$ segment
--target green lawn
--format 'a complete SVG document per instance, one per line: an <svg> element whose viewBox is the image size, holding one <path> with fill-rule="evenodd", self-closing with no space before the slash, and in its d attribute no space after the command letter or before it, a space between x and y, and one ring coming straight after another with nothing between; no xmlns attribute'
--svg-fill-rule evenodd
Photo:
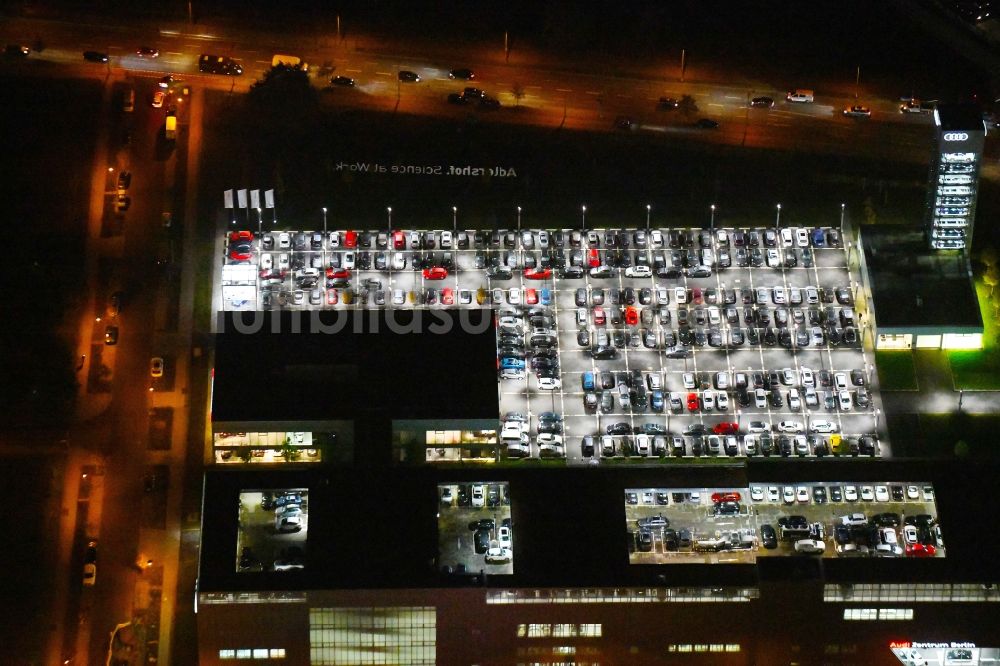
<svg viewBox="0 0 1000 666"><path fill-rule="evenodd" d="M994 459L1000 456L1000 445L996 440L996 433L1000 427L1000 415L972 415L965 413L943 413L939 414L908 414L889 417L889 427L894 456L941 458L955 458L955 444L961 439L969 444L969 459Z"/></svg>
<svg viewBox="0 0 1000 666"><path fill-rule="evenodd" d="M955 389L984 390L1000 390L1000 345L997 340L1000 336L1000 328L992 314L993 312L989 297L989 290L980 280L976 280L976 288L984 325L983 350L973 351L959 351L948 353Z"/></svg>
<svg viewBox="0 0 1000 666"><path fill-rule="evenodd" d="M918 384L915 373L912 352L908 350L892 351L876 351L876 362L881 390L918 390Z"/></svg>

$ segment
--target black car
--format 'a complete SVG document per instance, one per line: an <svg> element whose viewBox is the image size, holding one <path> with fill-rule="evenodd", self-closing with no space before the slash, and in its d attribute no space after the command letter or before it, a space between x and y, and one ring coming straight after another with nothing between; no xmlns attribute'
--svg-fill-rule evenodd
<svg viewBox="0 0 1000 666"><path fill-rule="evenodd" d="M100 63L107 63L109 60L109 55L105 53L94 51L83 51L83 57L86 61Z"/></svg>
<svg viewBox="0 0 1000 666"><path fill-rule="evenodd" d="M870 519L871 524L878 527L898 527L901 523L899 514L889 512L877 514Z"/></svg>
<svg viewBox="0 0 1000 666"><path fill-rule="evenodd" d="M344 76L335 76L330 79L330 84L335 86L352 87L355 85L355 80L352 78Z"/></svg>
<svg viewBox="0 0 1000 666"><path fill-rule="evenodd" d="M841 488L838 486L830 486L829 489L830 502L840 502L843 500Z"/></svg>
<svg viewBox="0 0 1000 666"><path fill-rule="evenodd" d="M815 486L813 489L813 500L815 504L825 504L827 501L827 493L825 487L819 486Z"/></svg>
<svg viewBox="0 0 1000 666"><path fill-rule="evenodd" d="M808 529L808 521L805 516L797 515L791 515L789 516L785 516L779 517L777 521L779 525L791 529Z"/></svg>
<svg viewBox="0 0 1000 666"><path fill-rule="evenodd" d="M449 79L470 80L475 79L475 74L471 69L465 68L460 68L449 71Z"/></svg>
<svg viewBox="0 0 1000 666"><path fill-rule="evenodd" d="M769 549L776 549L778 544L776 532L771 524L763 524L761 527L761 541L764 548Z"/></svg>
<svg viewBox="0 0 1000 666"><path fill-rule="evenodd" d="M411 71L405 70L400 70L398 74L398 80L401 82L418 82L421 80L420 76L416 73Z"/></svg>
<svg viewBox="0 0 1000 666"><path fill-rule="evenodd" d="M844 525L837 525L834 530L834 538L837 544L842 544L840 545L851 543L853 539L850 528Z"/></svg>
<svg viewBox="0 0 1000 666"><path fill-rule="evenodd" d="M765 96L759 96L761 97L756 97L751 100L751 107L760 108L772 108L774 105L774 101L772 98Z"/></svg>
<svg viewBox="0 0 1000 666"><path fill-rule="evenodd" d="M627 435L632 433L632 429L630 424L626 422L618 422L607 426L606 431L608 435Z"/></svg>
<svg viewBox="0 0 1000 666"><path fill-rule="evenodd" d="M490 534L488 530L479 530L475 532L474 539L475 552L478 554L485 554L489 548Z"/></svg>
<svg viewBox="0 0 1000 666"><path fill-rule="evenodd" d="M483 518L469 523L467 528L471 531L482 530L490 530L495 529L495 521L491 518Z"/></svg>
<svg viewBox="0 0 1000 666"><path fill-rule="evenodd" d="M719 123L717 121L707 118L702 118L695 122L695 127L702 129L716 129L719 127Z"/></svg>
<svg viewBox="0 0 1000 666"><path fill-rule="evenodd" d="M721 502L713 506L713 513L717 515L737 515L740 511L740 503L733 501L727 501L725 502Z"/></svg>
<svg viewBox="0 0 1000 666"><path fill-rule="evenodd" d="M641 552L650 552L653 548L653 536L651 532L647 530L639 530L636 534L637 549Z"/></svg>
<svg viewBox="0 0 1000 666"><path fill-rule="evenodd" d="M898 485L893 485L889 487L893 501L904 501L904 490L902 486Z"/></svg>

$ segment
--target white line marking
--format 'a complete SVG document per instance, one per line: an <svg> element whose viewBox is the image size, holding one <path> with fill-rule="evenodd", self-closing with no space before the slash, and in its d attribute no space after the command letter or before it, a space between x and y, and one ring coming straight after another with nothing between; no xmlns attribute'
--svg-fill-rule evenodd
<svg viewBox="0 0 1000 666"><path fill-rule="evenodd" d="M556 88L556 91L559 92L574 92L570 89L568 89Z"/></svg>

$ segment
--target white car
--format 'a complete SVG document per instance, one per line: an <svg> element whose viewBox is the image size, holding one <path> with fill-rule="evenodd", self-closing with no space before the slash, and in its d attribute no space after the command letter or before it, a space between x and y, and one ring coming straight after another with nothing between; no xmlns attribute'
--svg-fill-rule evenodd
<svg viewBox="0 0 1000 666"><path fill-rule="evenodd" d="M639 278L650 277L652 276L652 271L650 267L646 265L638 265L634 266L631 266L625 269L625 277L635 277Z"/></svg>
<svg viewBox="0 0 1000 666"><path fill-rule="evenodd" d="M559 378L547 377L540 377L537 381L539 390L555 390L561 388L561 381Z"/></svg>
<svg viewBox="0 0 1000 666"><path fill-rule="evenodd" d="M754 390L754 395L755 407L759 409L767 409L767 394L763 389L759 388Z"/></svg>
<svg viewBox="0 0 1000 666"><path fill-rule="evenodd" d="M748 426L748 431L751 433L767 433L771 431L771 424L767 422L759 421L751 421Z"/></svg>
<svg viewBox="0 0 1000 666"><path fill-rule="evenodd" d="M267 253L260 254L260 268L263 270L268 270L272 268L273 264L273 259L271 254Z"/></svg>
<svg viewBox="0 0 1000 666"><path fill-rule="evenodd" d="M283 253L279 255L278 262L278 269L280 270L287 271L290 266L290 261L288 253Z"/></svg>
<svg viewBox="0 0 1000 666"><path fill-rule="evenodd" d="M719 411L728 411L729 404L728 395L725 391L719 391L715 394L716 396L716 406Z"/></svg>
<svg viewBox="0 0 1000 666"><path fill-rule="evenodd" d="M752 500L756 502L762 502L765 496L762 487L758 486L751 486L750 493Z"/></svg>
<svg viewBox="0 0 1000 666"><path fill-rule="evenodd" d="M451 249L453 241L453 236L451 231L442 231L440 237L440 245L441 249Z"/></svg>
<svg viewBox="0 0 1000 666"><path fill-rule="evenodd" d="M774 486L769 486L767 489L767 495L768 501L776 503L780 501L781 498L779 488Z"/></svg>
<svg viewBox="0 0 1000 666"><path fill-rule="evenodd" d="M838 426L834 423L830 421L820 420L813 420L810 425L810 431L816 433L833 433L838 431Z"/></svg>
<svg viewBox="0 0 1000 666"><path fill-rule="evenodd" d="M393 305L401 305L405 304L406 297L404 290L400 289L396 289L393 291L392 302Z"/></svg>
<svg viewBox="0 0 1000 666"><path fill-rule="evenodd" d="M775 305L782 305L787 303L787 296L785 288L780 286L773 287L773 301Z"/></svg>
<svg viewBox="0 0 1000 666"><path fill-rule="evenodd" d="M825 550L825 543L822 541L811 539L802 539L795 542L794 547L795 551L799 553L812 554L822 554Z"/></svg>
<svg viewBox="0 0 1000 666"><path fill-rule="evenodd" d="M793 234L791 228L782 228L780 231L780 236L783 247L789 247L793 245Z"/></svg>
<svg viewBox="0 0 1000 666"><path fill-rule="evenodd" d="M501 526L497 532L497 539L498 545L502 548L512 548L511 530L509 527Z"/></svg>
<svg viewBox="0 0 1000 666"><path fill-rule="evenodd" d="M808 503L810 498L809 497L809 489L804 486L798 486L796 489L796 500L801 503Z"/></svg>
<svg viewBox="0 0 1000 666"><path fill-rule="evenodd" d="M281 232L278 236L278 249L289 249L291 246L291 241L290 234L286 232Z"/></svg>
<svg viewBox="0 0 1000 666"><path fill-rule="evenodd" d="M795 500L795 489L789 486L785 486L782 490L782 497L785 504L794 504Z"/></svg>
<svg viewBox="0 0 1000 666"><path fill-rule="evenodd" d="M844 390L848 389L849 385L847 374L843 372L835 373L834 378L835 386L837 390Z"/></svg>
<svg viewBox="0 0 1000 666"><path fill-rule="evenodd" d="M844 497L846 501L853 502L858 500L858 494L857 489L854 485L849 485L844 487Z"/></svg>
<svg viewBox="0 0 1000 666"><path fill-rule="evenodd" d="M493 564L500 564L510 562L512 559L512 551L510 548L496 547L492 547L487 550L485 557L485 562Z"/></svg>
<svg viewBox="0 0 1000 666"><path fill-rule="evenodd" d="M651 230L649 238L649 244L652 249L658 249L662 248L664 243L663 238L662 232L658 230Z"/></svg>
<svg viewBox="0 0 1000 666"><path fill-rule="evenodd" d="M800 247L809 247L809 235L807 229L803 228L796 228L795 230L796 244Z"/></svg>
<svg viewBox="0 0 1000 666"><path fill-rule="evenodd" d="M501 439L521 439L523 435L526 439L525 431L526 432L528 428L526 423L515 421L504 421L501 433Z"/></svg>
<svg viewBox="0 0 1000 666"><path fill-rule="evenodd" d="M471 304L472 300L472 292L467 289L460 289L459 292L459 305L467 305Z"/></svg>
<svg viewBox="0 0 1000 666"><path fill-rule="evenodd" d="M790 410L795 412L800 411L801 407L801 401L798 389L793 388L788 391L788 405Z"/></svg>
<svg viewBox="0 0 1000 666"><path fill-rule="evenodd" d="M340 236L340 232L334 231L329 233L328 245L330 249L335 249L340 247L341 243Z"/></svg>
<svg viewBox="0 0 1000 666"><path fill-rule="evenodd" d="M799 368L799 372L801 379L801 385L804 387L815 387L815 379L813 371L809 368L805 367Z"/></svg>
<svg viewBox="0 0 1000 666"><path fill-rule="evenodd" d="M903 532L904 542L908 545L913 545L919 543L917 528L913 525L905 525L903 528Z"/></svg>
<svg viewBox="0 0 1000 666"><path fill-rule="evenodd" d="M876 501L881 502L888 502L890 498L888 487L883 485L875 486L875 497Z"/></svg>
<svg viewBox="0 0 1000 666"><path fill-rule="evenodd" d="M933 487L928 485L929 486L924 486L922 490L923 494L924 500L933 502L935 498L935 495Z"/></svg>
<svg viewBox="0 0 1000 666"><path fill-rule="evenodd" d="M861 497L862 501L874 501L875 497L874 490L872 486L861 486Z"/></svg>
<svg viewBox="0 0 1000 666"><path fill-rule="evenodd" d="M471 505L476 508L485 507L485 487L482 485L473 485L471 492Z"/></svg>
<svg viewBox="0 0 1000 666"><path fill-rule="evenodd" d="M406 265L406 261L404 253L400 252L393 253L392 266L392 270L401 270L405 269Z"/></svg>
<svg viewBox="0 0 1000 666"><path fill-rule="evenodd" d="M845 390L843 390L838 392L838 402L839 406L842 411L851 411L852 407L852 402L850 392Z"/></svg>
<svg viewBox="0 0 1000 666"><path fill-rule="evenodd" d="M775 268L779 266L780 262L779 255L777 249L773 248L768 248L766 252L766 262L767 266L771 268Z"/></svg>
<svg viewBox="0 0 1000 666"><path fill-rule="evenodd" d="M702 408L706 411L710 411L714 410L715 406L715 396L712 390L705 390L702 394Z"/></svg>
<svg viewBox="0 0 1000 666"><path fill-rule="evenodd" d="M691 390L696 388L696 384L695 377L694 373L688 372L682 373L682 380L684 388Z"/></svg>
<svg viewBox="0 0 1000 666"><path fill-rule="evenodd" d="M551 433L542 433L537 436L536 442L540 447L542 446L559 448L563 447L562 435Z"/></svg>
<svg viewBox="0 0 1000 666"><path fill-rule="evenodd" d="M803 423L796 421L781 421L777 424L776 429L778 432L791 433L795 433L802 432L804 428Z"/></svg>
<svg viewBox="0 0 1000 666"><path fill-rule="evenodd" d="M669 305L669 292L667 288L663 287L656 287L656 297L658 305Z"/></svg>
<svg viewBox="0 0 1000 666"><path fill-rule="evenodd" d="M517 305L521 303L521 292L520 288L511 288L508 293L508 303L513 305Z"/></svg>
<svg viewBox="0 0 1000 666"><path fill-rule="evenodd" d="M682 287L674 287L674 297L677 304L686 304L688 301L688 293L686 288Z"/></svg>
<svg viewBox="0 0 1000 666"><path fill-rule="evenodd" d="M279 532L294 532L301 531L304 526L304 513L295 505L287 505L276 513L275 520L275 530Z"/></svg>

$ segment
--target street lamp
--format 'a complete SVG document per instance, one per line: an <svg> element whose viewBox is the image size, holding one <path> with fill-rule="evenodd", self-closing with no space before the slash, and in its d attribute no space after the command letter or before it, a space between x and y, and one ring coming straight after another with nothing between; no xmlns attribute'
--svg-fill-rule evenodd
<svg viewBox="0 0 1000 666"><path fill-rule="evenodd" d="M456 234L457 232L457 207L453 206L452 208L453 212L453 230Z"/></svg>
<svg viewBox="0 0 1000 666"><path fill-rule="evenodd" d="M391 233L392 225L391 219L392 213L392 209L391 207L387 207L388 224L388 228Z"/></svg>
<svg viewBox="0 0 1000 666"><path fill-rule="evenodd" d="M258 238L259 244L262 244L262 216L260 207L257 207L256 210L258 214Z"/></svg>
<svg viewBox="0 0 1000 666"><path fill-rule="evenodd" d="M519 206L517 206L517 225L518 233L520 233L521 223L521 214L522 208Z"/></svg>
<svg viewBox="0 0 1000 666"><path fill-rule="evenodd" d="M646 217L646 226L648 232L650 228L650 225L651 205L647 204L646 207L647 214Z"/></svg>
<svg viewBox="0 0 1000 666"><path fill-rule="evenodd" d="M776 230L780 225L780 221L781 205L779 202L776 207L777 210L776 215L776 221L775 226Z"/></svg>
<svg viewBox="0 0 1000 666"><path fill-rule="evenodd" d="M843 232L844 221L845 217L845 209L846 205L845 203L841 203L840 223L841 231Z"/></svg>
<svg viewBox="0 0 1000 666"><path fill-rule="evenodd" d="M714 231L714 227L715 213L716 207L713 203L710 207L711 212L710 227L712 231Z"/></svg>
<svg viewBox="0 0 1000 666"><path fill-rule="evenodd" d="M327 265L326 258L326 248L329 242L328 238L327 227L327 207L322 207L323 219L323 264L325 269Z"/></svg>
<svg viewBox="0 0 1000 666"><path fill-rule="evenodd" d="M582 229L585 230L586 228L585 224L585 220L586 210L587 210L586 205L582 205L581 208L582 218Z"/></svg>

